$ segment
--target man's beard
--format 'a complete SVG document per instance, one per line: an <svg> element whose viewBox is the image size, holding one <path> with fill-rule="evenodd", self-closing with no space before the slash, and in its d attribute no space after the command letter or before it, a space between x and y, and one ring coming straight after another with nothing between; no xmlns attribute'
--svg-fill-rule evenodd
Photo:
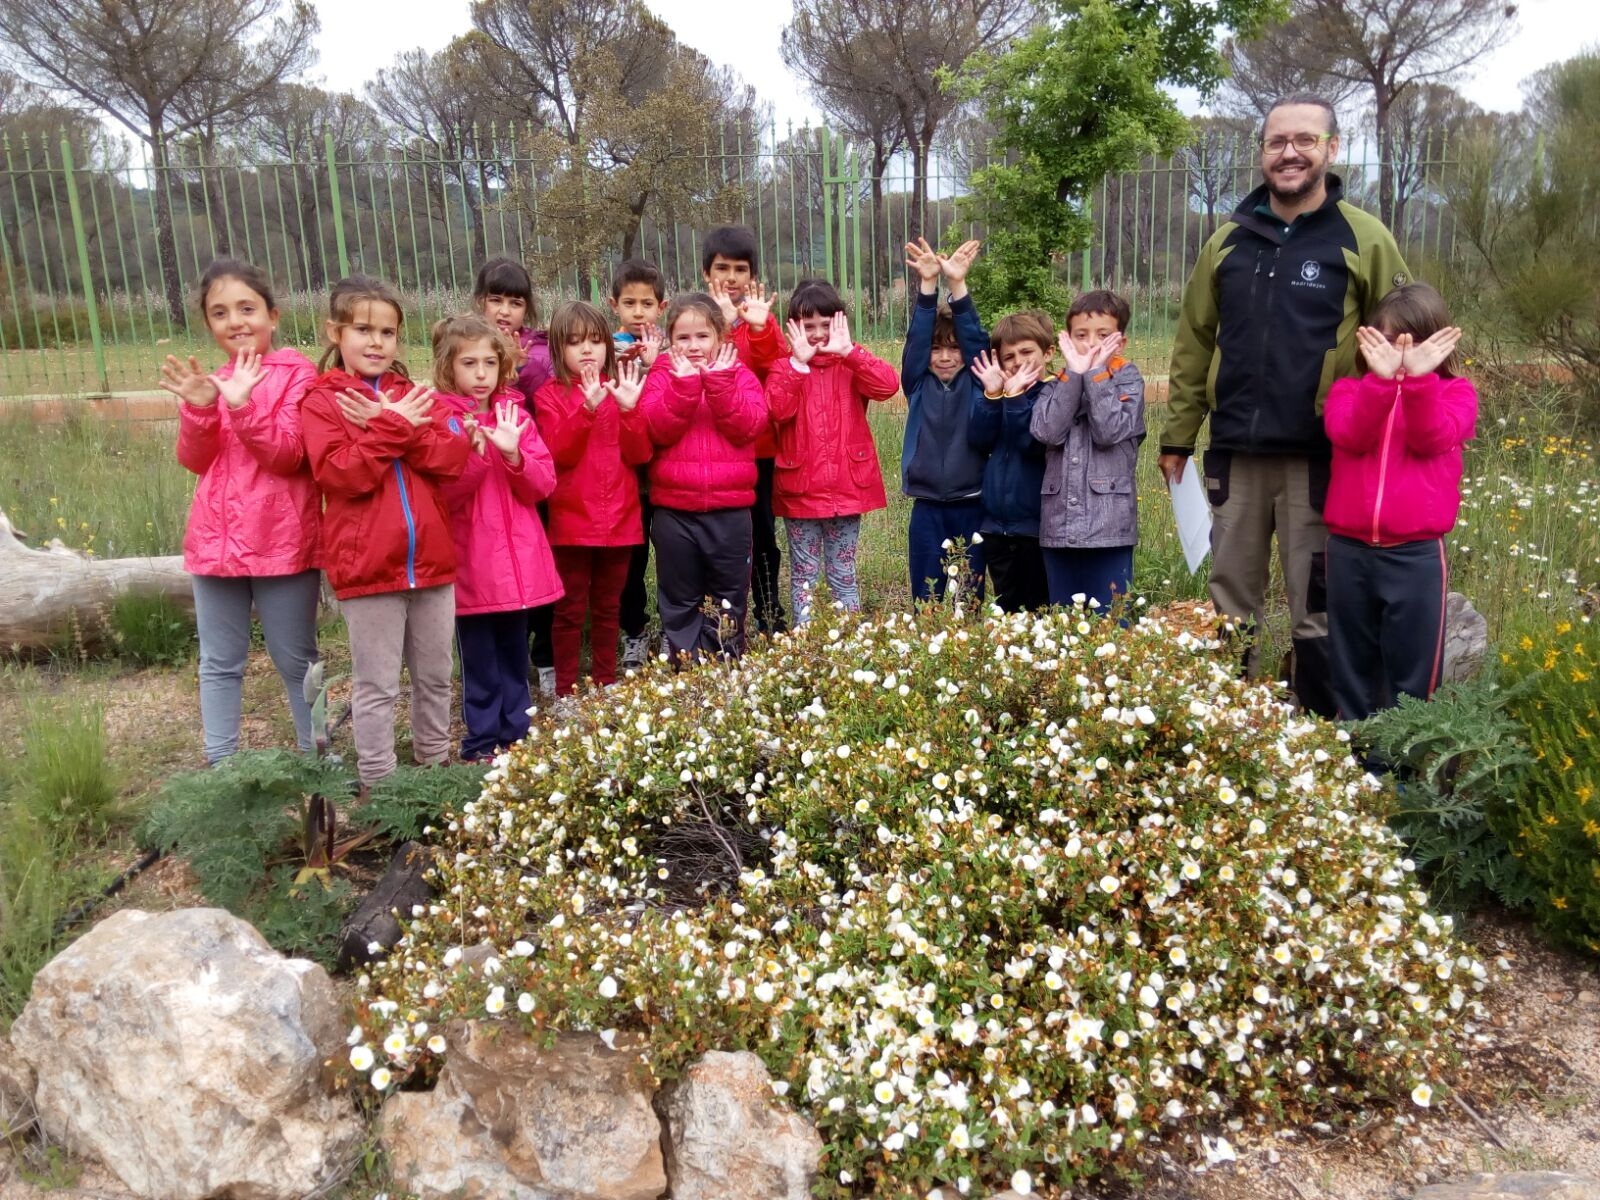
<svg viewBox="0 0 1600 1200"><path fill-rule="evenodd" d="M1280 186L1275 181L1275 173L1266 172L1264 181L1272 197L1283 202L1292 202L1302 200L1314 192L1326 176L1326 164L1319 166L1308 163L1303 171L1301 181L1291 187Z"/></svg>

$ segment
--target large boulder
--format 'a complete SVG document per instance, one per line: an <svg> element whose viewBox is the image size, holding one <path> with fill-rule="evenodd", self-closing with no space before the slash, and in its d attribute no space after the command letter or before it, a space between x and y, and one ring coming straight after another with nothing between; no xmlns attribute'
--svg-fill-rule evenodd
<svg viewBox="0 0 1600 1200"><path fill-rule="evenodd" d="M350 1105L325 1087L323 1065L345 1049L340 1006L326 972L311 962L282 957L249 925L221 909L186 909L159 915L126 909L108 918L46 965L35 978L31 999L11 1030L16 1052L38 1075L34 1101L44 1132L75 1154L102 1162L136 1194L168 1200L290 1200L311 1191L340 1170L362 1133Z"/></svg>
<svg viewBox="0 0 1600 1200"><path fill-rule="evenodd" d="M1515 1172L1506 1174L1478 1174L1467 1179L1426 1186L1416 1193L1414 1200L1600 1200L1600 1182L1593 1179L1557 1172Z"/></svg>
<svg viewBox="0 0 1600 1200"><path fill-rule="evenodd" d="M772 1079L761 1060L751 1053L709 1052L688 1068L683 1078L662 1091L659 1103L667 1124L668 1168L673 1200L725 1200L729 1197L760 1197L764 1200L807 1200L818 1169L823 1144L815 1129L799 1115L779 1106L775 1099Z"/></svg>
<svg viewBox="0 0 1600 1200"><path fill-rule="evenodd" d="M397 1187L427 1200L657 1200L666 1190L660 1123L651 1105L652 1088L641 1067L637 1044L616 1037L613 1050L598 1034L562 1034L546 1049L507 1022L456 1022L447 1029L449 1055L433 1092L396 1094L384 1104L379 1134Z"/></svg>
<svg viewBox="0 0 1600 1200"><path fill-rule="evenodd" d="M34 1069L20 1058L7 1037L0 1037L0 1143L5 1143L13 1137L25 1134L34 1122L33 1098L36 1085Z"/></svg>
<svg viewBox="0 0 1600 1200"><path fill-rule="evenodd" d="M1488 629L1486 620L1462 593L1450 592L1446 596L1445 615L1445 632L1441 671L1441 682L1463 681L1474 676L1481 666L1488 649Z"/></svg>

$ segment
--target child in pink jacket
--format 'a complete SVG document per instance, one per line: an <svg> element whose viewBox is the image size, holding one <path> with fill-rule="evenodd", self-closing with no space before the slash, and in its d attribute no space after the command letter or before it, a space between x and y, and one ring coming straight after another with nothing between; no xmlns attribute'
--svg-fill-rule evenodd
<svg viewBox="0 0 1600 1200"><path fill-rule="evenodd" d="M435 402L458 414L474 443L461 476L442 486L457 556L455 587L456 625L461 661L463 717L466 730L461 753L464 761L485 761L528 734L531 702L527 651L530 610L561 598L562 588L537 507L555 488L556 471L550 454L511 383L516 371L511 344L484 319L475 315L442 319L433 329L434 385L440 390Z"/></svg>
<svg viewBox="0 0 1600 1200"><path fill-rule="evenodd" d="M753 540L752 515L757 479L755 442L767 422L767 403L759 380L739 359L718 304L702 292L676 296L666 317L668 352L657 356L638 404L656 451L648 469L653 510L651 536L657 559L658 611L672 656L743 653Z"/></svg>
<svg viewBox="0 0 1600 1200"><path fill-rule="evenodd" d="M1326 558L1332 684L1340 718L1355 721L1394 704L1402 694L1428 699L1438 685L1443 653L1447 576L1444 537L1454 526L1459 508L1464 443L1473 438L1478 400L1472 383L1454 374L1454 352L1462 331L1450 325L1443 299L1427 284L1411 283L1387 293L1356 337L1367 374L1334 383L1325 406L1325 425L1333 447L1331 478L1324 516L1329 531Z"/></svg>
<svg viewBox="0 0 1600 1200"><path fill-rule="evenodd" d="M199 477L184 540L184 567L192 576L199 647L200 706L206 759L213 764L238 751L244 674L250 642L252 606L260 618L267 650L285 686L301 752L314 750L312 719L303 681L316 656L316 614L320 585L320 496L308 466L301 428L301 404L317 372L297 350L273 348L279 316L268 279L256 267L234 259L217 259L208 267L199 284L200 309L212 338L228 360L217 372L205 373L194 356L185 361L169 355L161 369L161 387L180 399L177 456L181 464Z"/></svg>

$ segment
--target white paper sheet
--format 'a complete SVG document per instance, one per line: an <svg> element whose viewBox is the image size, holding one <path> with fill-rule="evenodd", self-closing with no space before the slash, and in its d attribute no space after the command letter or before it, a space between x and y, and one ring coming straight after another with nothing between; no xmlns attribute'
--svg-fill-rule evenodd
<svg viewBox="0 0 1600 1200"><path fill-rule="evenodd" d="M1180 481L1169 485L1177 527L1186 562L1191 574L1197 574L1210 549L1212 517L1202 480L1199 460L1191 457L1186 464Z"/></svg>

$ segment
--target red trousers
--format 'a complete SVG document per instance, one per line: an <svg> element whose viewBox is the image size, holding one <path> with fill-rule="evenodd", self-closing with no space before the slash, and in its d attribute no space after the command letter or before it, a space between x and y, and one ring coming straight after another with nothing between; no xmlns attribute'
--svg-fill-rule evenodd
<svg viewBox="0 0 1600 1200"><path fill-rule="evenodd" d="M558 695L571 695L575 689L580 665L585 615L589 617L591 677L602 686L615 682L622 591L627 579L633 546L599 547L555 545L552 549L565 592L555 604L552 635Z"/></svg>

